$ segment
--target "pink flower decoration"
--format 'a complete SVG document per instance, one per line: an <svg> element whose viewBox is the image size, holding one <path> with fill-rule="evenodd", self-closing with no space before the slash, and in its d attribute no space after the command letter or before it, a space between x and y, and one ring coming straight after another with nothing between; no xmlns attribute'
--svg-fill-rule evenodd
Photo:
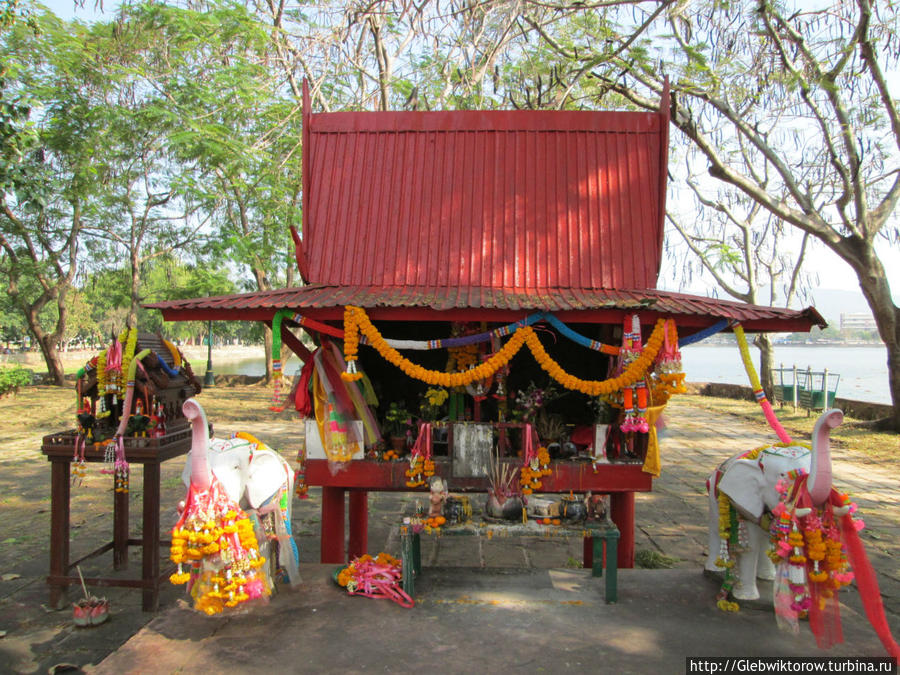
<svg viewBox="0 0 900 675"><path fill-rule="evenodd" d="M853 521L854 528L858 531L860 531L864 529L865 525L864 521L862 519L858 519Z"/></svg>

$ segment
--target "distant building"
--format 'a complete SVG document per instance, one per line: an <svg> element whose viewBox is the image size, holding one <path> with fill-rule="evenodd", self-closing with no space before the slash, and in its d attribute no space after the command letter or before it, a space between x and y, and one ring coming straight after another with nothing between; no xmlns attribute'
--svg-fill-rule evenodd
<svg viewBox="0 0 900 675"><path fill-rule="evenodd" d="M877 329L874 317L868 313L842 313L840 316L840 327L842 331L876 331Z"/></svg>

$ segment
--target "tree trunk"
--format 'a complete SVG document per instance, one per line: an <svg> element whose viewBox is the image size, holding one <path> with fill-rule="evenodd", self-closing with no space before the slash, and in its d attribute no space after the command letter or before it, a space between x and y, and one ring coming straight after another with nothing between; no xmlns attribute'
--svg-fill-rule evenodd
<svg viewBox="0 0 900 675"><path fill-rule="evenodd" d="M886 346L887 356L886 364L892 404L892 410L888 418L882 421L879 426L900 433L900 310L890 301L885 302L879 295L879 299L875 300L876 294L871 294L861 282L861 288L869 301L880 335Z"/></svg>
<svg viewBox="0 0 900 675"><path fill-rule="evenodd" d="M264 324L265 373L265 377L264 381L267 385L271 383L273 378L272 357L272 331L270 326ZM258 290L263 291L271 289L265 270L261 266L257 265L252 268L257 284Z"/></svg>
<svg viewBox="0 0 900 675"><path fill-rule="evenodd" d="M137 327L137 310L140 303L139 291L140 285L140 265L137 256L137 250L132 251L130 263L131 264L130 287L130 302L129 313L126 322L127 326L132 328Z"/></svg>
<svg viewBox="0 0 900 675"><path fill-rule="evenodd" d="M273 348L272 341L273 332L269 326L264 326L264 341L265 363L265 377L264 381L266 385L270 384L273 378L272 357L273 359L272 348Z"/></svg>
<svg viewBox="0 0 900 675"><path fill-rule="evenodd" d="M25 307L25 316L29 331L40 349L49 375L53 384L60 386L64 386L64 370L59 353L57 332L47 333L41 326L38 316L39 310L33 306ZM64 311L61 306L60 311Z"/></svg>
<svg viewBox="0 0 900 675"><path fill-rule="evenodd" d="M890 287L883 266L870 243L848 238L839 253L854 269L859 279L861 289L872 311L880 337L885 344L887 352L887 371L892 404L892 410L888 418L882 421L880 426L900 433L900 309L894 304Z"/></svg>
<svg viewBox="0 0 900 675"><path fill-rule="evenodd" d="M48 373L53 384L57 386L65 386L64 374L64 370L56 341L52 335L43 334L37 340L47 367Z"/></svg>
<svg viewBox="0 0 900 675"><path fill-rule="evenodd" d="M754 343L760 352L760 360L759 375L761 384L766 396L770 401L774 400L773 362L774 358L774 350L769 333L760 333L755 338Z"/></svg>

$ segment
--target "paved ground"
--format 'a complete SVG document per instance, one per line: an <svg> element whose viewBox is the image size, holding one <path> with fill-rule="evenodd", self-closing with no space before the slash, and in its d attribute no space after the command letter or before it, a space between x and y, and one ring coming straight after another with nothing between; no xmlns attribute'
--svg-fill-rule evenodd
<svg viewBox="0 0 900 675"><path fill-rule="evenodd" d="M885 653L861 611L854 588L841 594L845 643L824 654L817 649L806 625L798 637L778 632L770 605L748 602L737 615L725 615L714 608L717 583L701 574L706 548L706 503L704 483L708 470L729 454L770 440L738 421L691 406L689 398L673 401L662 447L663 473L651 493L637 496L636 548L678 558L673 569L620 570L619 604L607 606L602 600L602 581L575 567L581 556L581 542L530 540L481 542L466 538L423 539L423 561L427 567L418 585L417 608L408 611L387 602L348 597L331 583L332 566L318 566L318 494L295 504L294 530L301 548L304 582L298 590L281 592L266 606L248 614L207 620L186 608L177 588L166 588L157 615L141 613L139 592L111 588L112 620L96 628L74 629L68 611L52 612L44 608L46 559L4 566L19 577L0 582L0 631L0 672L61 672L63 663L96 673L153 672L337 672L438 670L448 672L572 670L614 672L684 672L686 656L879 656ZM895 491L897 465L853 462L839 450L834 451L835 484L849 490L859 504L867 525L863 538L880 583L888 618L895 635L900 635L900 500ZM390 526L414 507L414 496L372 493L369 546L397 554L400 545ZM246 429L280 447L289 447L289 424ZM181 498L176 461L163 474L164 500ZM171 525L174 511L165 515L163 525ZM87 521L105 516L88 510ZM74 556L80 544L75 528Z"/></svg>

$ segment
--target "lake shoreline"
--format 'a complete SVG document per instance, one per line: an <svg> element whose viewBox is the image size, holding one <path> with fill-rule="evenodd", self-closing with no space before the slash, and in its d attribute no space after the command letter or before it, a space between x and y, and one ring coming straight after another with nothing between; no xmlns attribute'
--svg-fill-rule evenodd
<svg viewBox="0 0 900 675"><path fill-rule="evenodd" d="M230 345L214 347L212 351L212 364L217 386L249 385L258 383L264 378L260 372L264 351L263 345ZM752 398L752 393L749 386L732 381L725 382L702 377L707 373L699 373L700 377L688 381L697 393L704 393L704 389L731 393L707 394L724 396L730 398ZM837 397L836 406L845 405L845 411L860 410L860 419L875 419L886 416L890 410L890 404L883 401L873 401L857 398ZM45 381L44 363L39 352L27 352L3 356L0 360L0 366L19 365L35 370L35 381ZM182 353L190 363L196 375L202 379L206 371L208 353L207 346L182 346ZM63 364L68 373L67 380L73 380L75 371L97 354L90 350L63 352ZM705 368L692 367L690 355L698 347L688 347L683 352L685 368L689 375ZM284 365L284 375L293 376L301 364L293 355ZM701 347L735 351L734 364L740 364L735 344L709 344ZM833 349L835 345L795 345L794 347L811 347L815 349ZM742 366L739 373L729 376L746 382ZM247 369L247 363L253 363L257 372L234 372ZM879 345L847 345L856 348L871 348Z"/></svg>

